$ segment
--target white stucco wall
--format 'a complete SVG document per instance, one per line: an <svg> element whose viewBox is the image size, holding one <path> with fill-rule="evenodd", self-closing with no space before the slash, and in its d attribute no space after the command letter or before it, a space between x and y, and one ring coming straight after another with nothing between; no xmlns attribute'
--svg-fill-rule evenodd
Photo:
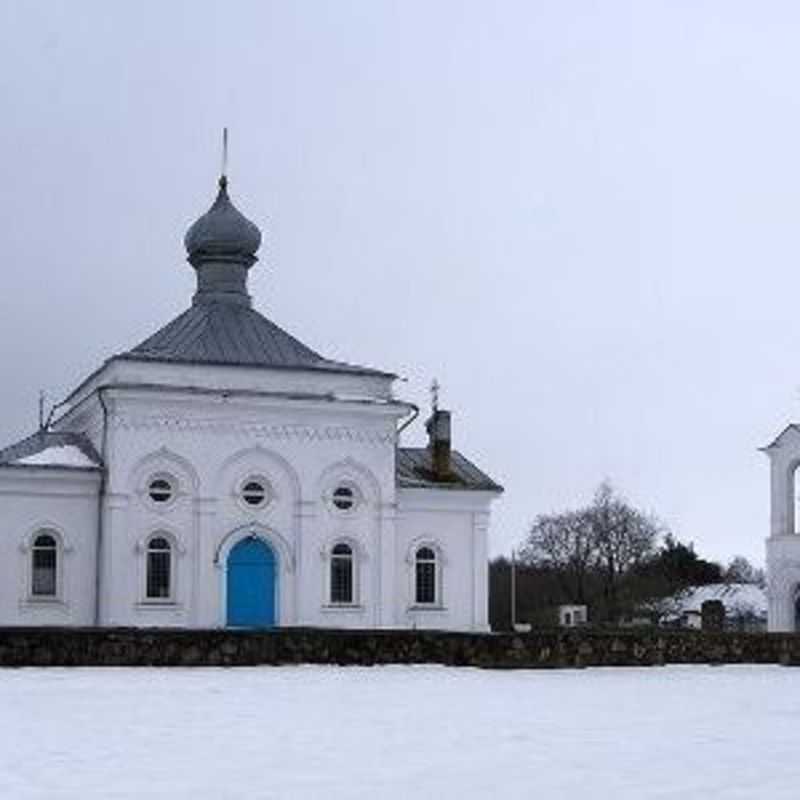
<svg viewBox="0 0 800 800"><path fill-rule="evenodd" d="M395 624L399 627L469 630L488 630L488 540L489 506L494 495L484 492L466 492L457 490L403 489L398 492L398 514L397 537L394 559L395 585L394 600ZM418 606L414 601L414 558L417 548L428 545L437 553L440 592L434 607Z"/></svg>
<svg viewBox="0 0 800 800"><path fill-rule="evenodd" d="M6 467L0 470L0 625L92 625L94 621L95 577L95 545L97 537L97 499L100 477L97 471L65 469ZM58 591L55 599L34 598L31 593L31 545L37 534L45 531L53 533L58 543Z"/></svg>
<svg viewBox="0 0 800 800"><path fill-rule="evenodd" d="M357 410L345 403L318 402L276 403L264 398L232 399L193 396L164 403L163 397L129 391L109 398L110 410L108 442L109 486L104 562L103 619L106 624L215 626L224 624L225 556L232 545L253 532L270 543L279 561L278 624L376 625L375 604L338 612L321 605L326 576L324 556L336 538L358 542L365 557L360 562L362 600L369 601L373 590L369 554L381 536L383 503L394 503L394 427L401 408L381 406ZM178 547L175 604L144 603L142 570L125 569L133 561L141 562L147 537L164 530ZM352 515L337 514L323 497L342 479L357 484L363 499ZM270 486L272 500L263 510L253 509L242 502L237 491L247 476L261 476ZM156 507L146 495L147 482L156 474L170 475L179 486L177 499L166 507Z"/></svg>

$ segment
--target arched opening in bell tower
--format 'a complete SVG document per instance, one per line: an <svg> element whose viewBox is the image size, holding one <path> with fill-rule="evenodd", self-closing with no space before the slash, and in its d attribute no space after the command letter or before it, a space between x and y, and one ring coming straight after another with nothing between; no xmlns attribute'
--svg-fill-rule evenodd
<svg viewBox="0 0 800 800"><path fill-rule="evenodd" d="M800 586L795 588L793 609L794 609L793 619L793 631L796 632L800 631Z"/></svg>
<svg viewBox="0 0 800 800"><path fill-rule="evenodd" d="M789 487L789 494L787 506L788 520L787 531L796 534L800 534L800 513L798 509L798 504L800 501L800 460L790 468Z"/></svg>

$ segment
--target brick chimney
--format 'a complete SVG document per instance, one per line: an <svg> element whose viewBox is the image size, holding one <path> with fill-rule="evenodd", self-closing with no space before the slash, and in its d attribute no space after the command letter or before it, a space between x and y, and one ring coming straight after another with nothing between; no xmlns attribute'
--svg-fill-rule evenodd
<svg viewBox="0 0 800 800"><path fill-rule="evenodd" d="M429 437L428 447L432 456L433 475L436 480L447 480L452 477L451 458L451 412L434 407L432 414L426 423L426 427Z"/></svg>

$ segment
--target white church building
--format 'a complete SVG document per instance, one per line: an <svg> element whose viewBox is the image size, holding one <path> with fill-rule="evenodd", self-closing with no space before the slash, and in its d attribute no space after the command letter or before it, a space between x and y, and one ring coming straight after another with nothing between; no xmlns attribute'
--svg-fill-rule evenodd
<svg viewBox="0 0 800 800"><path fill-rule="evenodd" d="M193 224L184 238L189 260L198 278L191 307L140 344L110 358L71 393L48 424L27 439L0 451L0 625L237 627L314 626L349 628L419 628L479 631L488 629L488 541L490 505L503 489L451 446L450 414L435 405L427 425L429 445L420 449L400 447L400 433L415 419L417 408L394 397L394 374L326 359L253 309L246 282L261 242L260 230L232 205L223 175L213 207Z"/></svg>

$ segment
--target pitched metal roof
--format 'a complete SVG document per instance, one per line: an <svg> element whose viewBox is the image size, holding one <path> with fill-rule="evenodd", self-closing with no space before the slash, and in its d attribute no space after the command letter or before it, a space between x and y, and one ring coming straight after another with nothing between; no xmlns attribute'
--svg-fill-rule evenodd
<svg viewBox="0 0 800 800"><path fill-rule="evenodd" d="M390 373L327 359L305 345L255 310L246 306L225 302L208 302L195 304L143 342L116 358L178 363L232 365L312 370L356 374L367 374L395 377Z"/></svg>
<svg viewBox="0 0 800 800"><path fill-rule="evenodd" d="M47 464L29 465L16 463L23 459L29 458L52 448L76 447L90 461L98 468L102 466L102 459L88 438L83 434L71 432L39 431L19 442L0 450L0 466L57 466L61 468L81 468L85 469L90 467L65 464Z"/></svg>
<svg viewBox="0 0 800 800"><path fill-rule="evenodd" d="M797 434L800 430L800 426L796 423L789 423L769 444L758 449L765 452L780 445L781 441L791 432Z"/></svg>
<svg viewBox="0 0 800 800"><path fill-rule="evenodd" d="M431 451L427 448L398 448L396 455L396 476L397 486L401 488L424 488L466 490L477 490L502 492L503 488L457 451L452 451L451 456L452 477L444 481L434 477Z"/></svg>

